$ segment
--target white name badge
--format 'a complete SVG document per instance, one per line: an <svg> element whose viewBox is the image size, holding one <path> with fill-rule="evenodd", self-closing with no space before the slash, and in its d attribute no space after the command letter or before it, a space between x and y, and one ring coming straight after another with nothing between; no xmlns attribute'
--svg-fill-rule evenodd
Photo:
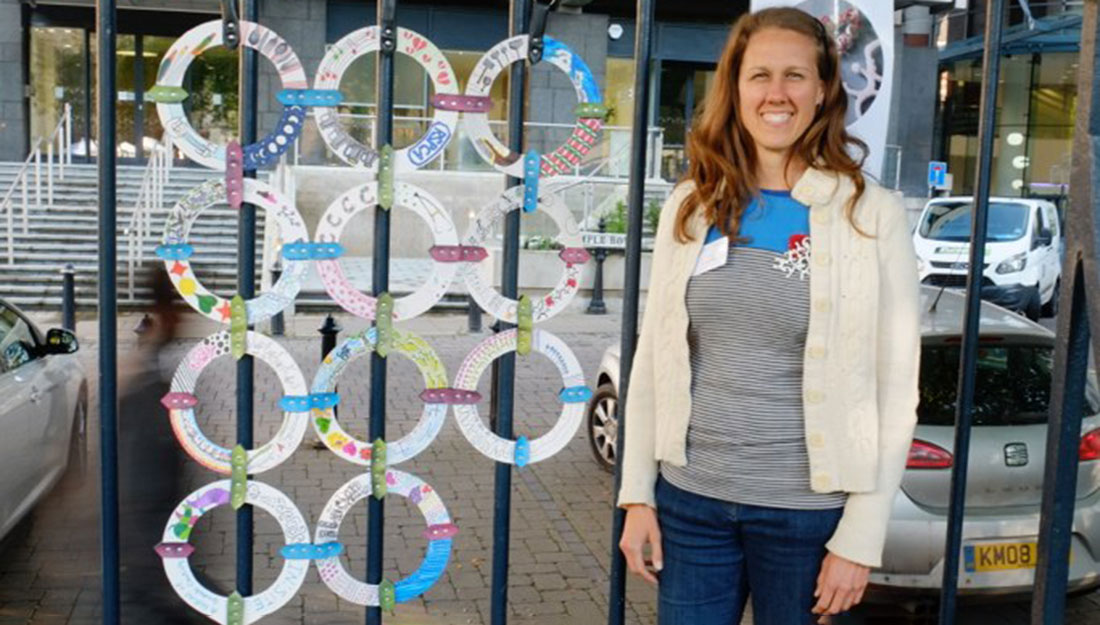
<svg viewBox="0 0 1100 625"><path fill-rule="evenodd" d="M722 266L727 263L729 251L729 240L725 235L703 246L691 276L697 276Z"/></svg>

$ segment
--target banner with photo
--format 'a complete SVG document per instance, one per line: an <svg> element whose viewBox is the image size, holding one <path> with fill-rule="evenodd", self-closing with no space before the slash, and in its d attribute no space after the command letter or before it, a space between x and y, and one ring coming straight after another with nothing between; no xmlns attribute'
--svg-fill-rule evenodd
<svg viewBox="0 0 1100 625"><path fill-rule="evenodd" d="M835 38L839 49L842 81L849 98L847 124L849 131L867 143L869 152L863 169L877 179L881 179L889 120L893 73L894 39L894 3L882 0L752 0L752 11L779 6L791 6L802 10L820 19Z"/></svg>

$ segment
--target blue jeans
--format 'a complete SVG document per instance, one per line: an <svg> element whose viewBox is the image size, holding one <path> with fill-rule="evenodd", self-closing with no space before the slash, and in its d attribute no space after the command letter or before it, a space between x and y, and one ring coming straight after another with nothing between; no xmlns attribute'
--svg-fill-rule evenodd
<svg viewBox="0 0 1100 625"><path fill-rule="evenodd" d="M747 598L751 595L754 625L797 625L816 623L817 617L810 612L816 601L813 596L827 542L838 524L843 509L813 510L779 509L727 502L683 491L659 477L656 489L657 514L662 537L663 569L659 574L659 625L740 625Z"/></svg>

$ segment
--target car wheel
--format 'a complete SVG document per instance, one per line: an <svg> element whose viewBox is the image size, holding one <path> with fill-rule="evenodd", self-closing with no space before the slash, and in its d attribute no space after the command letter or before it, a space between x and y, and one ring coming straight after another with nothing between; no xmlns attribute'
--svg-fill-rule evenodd
<svg viewBox="0 0 1100 625"><path fill-rule="evenodd" d="M1056 281L1050 300L1042 306L1042 317L1053 318L1058 314L1058 307L1060 295L1060 281Z"/></svg>
<svg viewBox="0 0 1100 625"><path fill-rule="evenodd" d="M88 412L86 391L82 389L79 395L74 413L68 456L67 473L79 476L86 474L88 458Z"/></svg>
<svg viewBox="0 0 1100 625"><path fill-rule="evenodd" d="M618 425L616 413L618 400L615 388L612 383L606 383L599 386L589 404L587 418L589 443L594 456L601 468L609 472L613 471L616 462Z"/></svg>
<svg viewBox="0 0 1100 625"><path fill-rule="evenodd" d="M1042 309L1038 288L1026 307L1024 313L1027 318L1036 322L1040 320Z"/></svg>

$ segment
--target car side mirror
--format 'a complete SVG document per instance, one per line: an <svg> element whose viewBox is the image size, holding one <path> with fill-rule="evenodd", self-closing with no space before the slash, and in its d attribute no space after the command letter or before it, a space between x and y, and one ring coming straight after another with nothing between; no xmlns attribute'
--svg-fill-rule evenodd
<svg viewBox="0 0 1100 625"><path fill-rule="evenodd" d="M47 331L43 352L47 355L56 354L71 354L77 352L79 348L78 342L74 333L68 330L57 328L52 328Z"/></svg>
<svg viewBox="0 0 1100 625"><path fill-rule="evenodd" d="M1032 250L1037 248L1051 245L1053 241L1052 233L1048 230L1042 232L1034 238Z"/></svg>

